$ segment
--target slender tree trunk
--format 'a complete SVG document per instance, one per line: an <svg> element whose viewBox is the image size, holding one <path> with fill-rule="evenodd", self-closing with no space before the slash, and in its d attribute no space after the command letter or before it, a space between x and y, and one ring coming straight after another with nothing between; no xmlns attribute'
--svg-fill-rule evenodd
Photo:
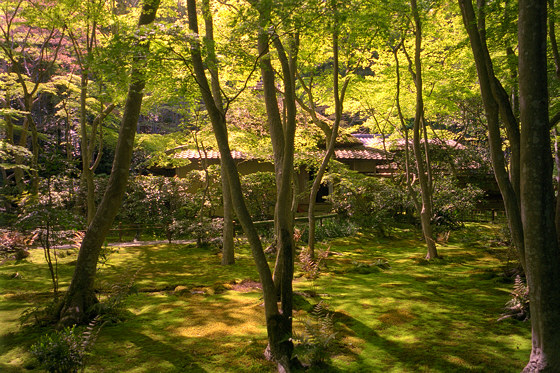
<svg viewBox="0 0 560 373"><path fill-rule="evenodd" d="M88 227L81 245L74 273L59 316L61 324L69 325L86 322L89 316L91 306L98 302L94 290L94 283L99 255L101 247L119 209L126 189L131 161L133 146L142 100L145 83L144 68L141 64L145 56L149 51L149 43L138 44L131 74L131 80L126 101L114 159L107 189L91 223ZM159 4L159 0L146 0L143 4L138 24L139 28L154 21Z"/></svg>
<svg viewBox="0 0 560 373"><path fill-rule="evenodd" d="M516 177L510 178L506 166L506 161L502 149L503 145L500 130L500 115L508 110L504 109L500 111L500 103L503 108L508 103L503 101L503 95L497 96L497 92L502 90L494 88L499 83L496 79L483 35L485 31L483 28L484 22L477 20L471 0L459 0L464 24L468 34L476 65L480 88L488 126L488 136L492 166L496 180L502 196L510 230L512 237L512 241L518 252L521 264L525 269L525 254L519 195L516 191L520 188L514 184L520 179ZM510 144L513 145L519 141L518 130L513 129L513 123L509 124L507 133ZM519 155L519 152L512 152L511 159L515 158L515 154ZM519 164L519 160L512 160L514 164ZM513 147L519 149L519 144ZM512 166L512 170L518 166ZM502 119L506 121L507 117Z"/></svg>
<svg viewBox="0 0 560 373"><path fill-rule="evenodd" d="M421 211L421 205L412 186L413 184L411 168L410 151L409 131L402 112L400 101L400 68L399 64L398 51L404 41L401 41L393 50L393 55L395 60L396 72L396 92L395 99L398 116L400 121L405 140L404 148L405 154L405 179L408 197L412 200L416 211Z"/></svg>
<svg viewBox="0 0 560 373"><path fill-rule="evenodd" d="M277 152L282 154L281 159L275 159L275 163L280 164L277 168L280 172L280 183L277 187L277 197L275 213L275 218L278 228L278 253L281 257L282 268L280 276L276 277L280 279L279 286L282 312L281 316L282 324L281 329L291 337L292 329L292 316L293 308L292 301L293 291L292 286L294 266L295 247L294 238L294 221L292 213L291 202L292 185L294 162L294 148L296 121L295 83L297 54L299 45L298 34L288 36L288 50L285 50L279 36L273 36L273 40L282 69L282 76L284 88L284 106L286 110L286 119L285 123L277 119L278 102L275 96L265 94L265 101L269 101L266 106L271 132L271 137L281 133L283 138L283 148ZM290 339L281 344L281 354L275 358L283 369L290 370L293 363L292 358L293 344ZM263 75L263 85L269 86L264 91L271 92L275 91L274 79L264 79ZM262 41L262 31L259 35L259 51L264 52ZM260 72L267 68L262 64ZM273 108L277 108L272 112L268 111ZM273 145L279 142L273 141Z"/></svg>
<svg viewBox="0 0 560 373"><path fill-rule="evenodd" d="M554 214L554 195L552 183L552 171L553 165L550 147L550 133L548 113L546 21L547 15L547 0L520 0L519 5L518 38L519 42L519 80L521 127L521 199L521 209L524 234L527 280L529 288L532 332L532 350L529 362L523 372L560 372L560 253L556 234Z"/></svg>
<svg viewBox="0 0 560 373"><path fill-rule="evenodd" d="M87 224L89 225L93 219L95 212L95 189L93 172L90 167L91 162L89 148L89 137L87 131L87 111L86 104L88 80L87 74L88 74L87 70L82 66L80 96L80 120L81 142L82 174L83 181L82 186L86 189L83 193L86 198L86 212Z"/></svg>
<svg viewBox="0 0 560 373"><path fill-rule="evenodd" d="M284 316L279 313L275 288L271 273L260 239L244 201L238 172L230 151L225 117L225 113L220 110L206 77L204 64L202 58L200 44L195 40L191 40L191 54L194 73L209 115L218 145L223 169L226 173L231 193L233 207L246 235L249 242L263 289L263 295L268 337L271 357L289 371L289 357L291 353L291 329L289 329ZM198 25L196 9L196 0L187 0L188 17L189 27L193 33L198 34Z"/></svg>
<svg viewBox="0 0 560 373"><path fill-rule="evenodd" d="M333 26L332 41L333 63L333 93L335 112L335 118L330 135L326 137L327 148L321 164L315 176L311 189L309 197L308 216L308 246L309 254L311 259L315 259L315 206L318 191L330 160L335 150L336 139L338 135L338 131L342 115L344 95L349 81L348 77L345 81L341 91L339 94L339 46L338 42L339 30L338 24L339 24L338 16L337 0L332 0L331 4L333 8ZM313 102L310 106L314 107Z"/></svg>
<svg viewBox="0 0 560 373"><path fill-rule="evenodd" d="M227 173L224 169L224 165L222 163L221 167L222 189L223 199L224 219L222 235L223 240L222 255L222 265L227 265L234 264L235 260L234 253L234 228L233 223L234 213L232 204L230 187L228 182Z"/></svg>
<svg viewBox="0 0 560 373"><path fill-rule="evenodd" d="M222 96L220 87L218 69L216 56L213 29L214 31L211 5L209 0L202 0L202 11L205 24L205 28L206 34L204 39L207 52L207 63L211 78L211 89L213 99L219 111L224 112ZM234 214L231 199L231 192L227 176L222 161L221 164L222 194L223 199L224 219L222 234L222 265L234 264L234 228L233 224Z"/></svg>
<svg viewBox="0 0 560 373"><path fill-rule="evenodd" d="M560 185L560 148L558 138L558 131L556 125L552 132L554 139L554 161L556 168L556 194L555 217L555 222L558 241L559 248L560 246Z"/></svg>
<svg viewBox="0 0 560 373"><path fill-rule="evenodd" d="M420 56L421 52L422 34L421 24L417 6L416 0L411 0L411 6L415 24L415 51L414 62L415 70L414 77L416 89L416 109L414 121L413 136L413 149L417 167L418 175L421 191L421 199L422 201L420 215L422 229L427 246L427 252L426 259L430 260L438 257L437 249L433 235L431 222L432 214L432 194L430 176L431 173L425 168L430 167L429 163L425 165L420 141L421 133L425 127L424 116L424 110L421 60ZM427 153L428 144L423 144Z"/></svg>

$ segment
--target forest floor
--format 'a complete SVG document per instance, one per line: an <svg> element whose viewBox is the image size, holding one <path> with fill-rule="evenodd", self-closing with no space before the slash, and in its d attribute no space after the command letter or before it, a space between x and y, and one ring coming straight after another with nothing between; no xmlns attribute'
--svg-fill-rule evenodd
<svg viewBox="0 0 560 373"><path fill-rule="evenodd" d="M520 372L530 355L530 323L511 320L498 321L512 289L512 279L504 275L514 265L511 250L504 245L500 225L471 223L461 230L452 232L447 245L438 247L442 259L424 261L425 249L418 231L405 227L391 230L391 237L381 237L367 232L323 242L318 247L323 250L329 248L329 256L322 262L317 279L307 279L300 266L296 264L294 325L298 335L312 332L313 319L328 325L327 318L314 318L313 306L320 303L329 309L334 330L307 340L332 337L325 364L308 370L315 372ZM127 297L114 312L122 321L103 325L88 361L85 372L274 372L276 367L264 359L263 352L266 346L266 330L258 278L247 244L240 239L237 243L236 262L233 266L220 266L220 253L214 248L198 248L192 243L159 243L125 247L109 247L98 273L97 288L103 301L116 285L134 282L135 294ZM41 371L30 353L30 346L50 328L20 324L20 317L25 311L48 303L53 297L49 273L41 249L34 249L28 259L0 264L0 372ZM64 289L69 283L76 258L75 249L62 250L58 262L60 288Z"/></svg>

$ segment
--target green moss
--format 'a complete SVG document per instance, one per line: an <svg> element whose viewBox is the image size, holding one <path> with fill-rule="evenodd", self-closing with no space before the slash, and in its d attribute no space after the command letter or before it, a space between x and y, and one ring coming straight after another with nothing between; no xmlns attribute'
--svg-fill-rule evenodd
<svg viewBox="0 0 560 373"><path fill-rule="evenodd" d="M408 228L394 231L392 239L365 233L329 242L331 255L324 261L319 278L312 281L301 277L294 282L295 296L294 304L298 317L310 311L321 299L333 310L337 340L330 365L312 369L311 372L510 372L522 369L530 354L530 324L511 321L496 322L509 295L510 285L504 282L500 270L505 247L489 247L488 242L495 239L499 226L477 224L451 234L448 246L438 248L443 259L424 263L425 249L417 232ZM134 277L139 294L128 297L125 304L129 315L124 322L103 327L86 372L274 372L276 367L264 359L263 352L266 346L266 331L260 290L255 286L258 276L246 244L238 241L235 266L220 266L219 254L190 245L157 245L121 248L110 255L106 264L100 267L96 286L102 293L115 283L125 283ZM19 327L18 317L27 308L44 303L52 297L48 271L40 250L32 250L31 257L18 263L8 262L0 266L0 372L39 371L29 353L29 346L48 329ZM63 287L70 281L75 253L60 259L60 280Z"/></svg>

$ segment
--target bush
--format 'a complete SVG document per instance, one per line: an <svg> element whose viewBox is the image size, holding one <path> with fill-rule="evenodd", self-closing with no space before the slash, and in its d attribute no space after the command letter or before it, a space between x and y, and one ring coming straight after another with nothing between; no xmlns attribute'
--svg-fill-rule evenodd
<svg viewBox="0 0 560 373"><path fill-rule="evenodd" d="M28 248L33 242L34 238L27 236L15 231L0 231L0 258L2 261L9 260L21 260L29 256Z"/></svg>
<svg viewBox="0 0 560 373"><path fill-rule="evenodd" d="M67 327L62 330L42 336L31 348L31 353L38 361L41 367L52 373L68 373L77 372L79 368L83 365L85 352L81 344L81 338L76 332L74 327L71 328Z"/></svg>
<svg viewBox="0 0 560 373"><path fill-rule="evenodd" d="M86 364L86 360L91 350L104 323L99 324L100 318L95 317L87 326L83 333L78 333L74 326L65 328L59 331L44 335L31 347L31 353L38 361L41 367L51 373L72 373L77 372L80 368L84 369Z"/></svg>
<svg viewBox="0 0 560 373"><path fill-rule="evenodd" d="M457 183L454 179L447 177L436 180L435 191L433 197L433 208L434 214L432 221L435 231L440 231L461 228L461 223L467 219L475 208L477 203L482 197L483 191L479 188L469 184L462 186Z"/></svg>
<svg viewBox="0 0 560 373"><path fill-rule="evenodd" d="M372 228L385 235L393 222L394 218L398 215L410 210L412 206L408 200L403 189L397 186L389 180L375 178L344 169L329 174L328 178L334 185L334 191L329 197L334 211L344 216L359 227Z"/></svg>
<svg viewBox="0 0 560 373"><path fill-rule="evenodd" d="M315 238L317 242L326 240L327 239L346 237L350 236L356 232L356 223L347 218L341 217L337 217L333 219L324 219L320 226L316 221ZM301 240L307 243L309 238L309 233L308 226L305 226L302 231L301 236Z"/></svg>
<svg viewBox="0 0 560 373"><path fill-rule="evenodd" d="M272 172L257 172L242 176L241 180L244 197L249 211L254 220L268 220L273 218L274 214L274 209L276 201L276 183L275 174Z"/></svg>

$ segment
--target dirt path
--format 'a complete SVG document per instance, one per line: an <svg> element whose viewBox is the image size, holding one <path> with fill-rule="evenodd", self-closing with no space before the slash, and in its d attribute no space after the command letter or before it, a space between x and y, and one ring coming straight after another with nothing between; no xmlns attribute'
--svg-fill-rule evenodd
<svg viewBox="0 0 560 373"><path fill-rule="evenodd" d="M164 244L169 244L169 240L155 240L153 241L140 241L118 242L113 242L106 244L110 247L134 247L151 245ZM188 244L195 243L195 240L172 240L170 244ZM68 249L73 248L76 246L71 244L65 245L58 245L54 247L57 249Z"/></svg>

